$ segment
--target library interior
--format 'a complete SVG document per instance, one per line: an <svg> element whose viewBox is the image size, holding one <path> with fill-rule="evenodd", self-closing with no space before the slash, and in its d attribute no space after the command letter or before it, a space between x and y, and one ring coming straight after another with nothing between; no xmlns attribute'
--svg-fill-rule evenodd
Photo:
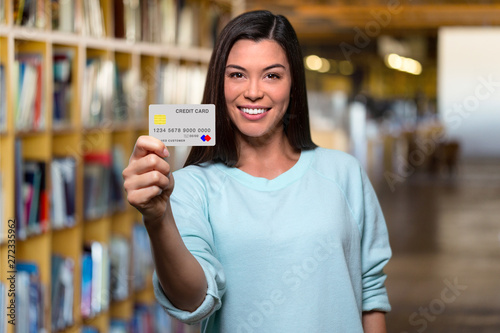
<svg viewBox="0 0 500 333"><path fill-rule="evenodd" d="M385 216L393 256L385 267L387 291L392 309L386 316L387 332L439 332L500 332L500 70L500 2L496 0L309 0L0 0L0 333L65 332L200 333L200 325L187 325L169 316L155 299L152 280L154 267L148 235L139 212L127 202L122 175L138 137L149 133L148 108L151 104L201 104L209 61L218 32L233 18L246 11L264 9L287 17L296 31L303 52L312 140L320 147L344 151L356 157L370 178ZM169 147L172 170L182 169L190 147Z"/></svg>

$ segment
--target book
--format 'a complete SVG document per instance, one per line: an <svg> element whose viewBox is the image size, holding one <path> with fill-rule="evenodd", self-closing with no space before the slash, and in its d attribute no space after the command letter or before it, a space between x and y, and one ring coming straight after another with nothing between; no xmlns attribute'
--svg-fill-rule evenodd
<svg viewBox="0 0 500 333"><path fill-rule="evenodd" d="M174 44L177 42L179 30L178 24L179 20L178 15L179 10L189 6L183 6L185 1L167 0L146 0L142 1L134 0L129 1L124 1L124 19L118 23L120 32L123 26L127 40L135 41L140 40L147 42L156 43ZM188 31L184 34L192 37L193 28L188 25L194 22L188 20L184 26ZM194 6L190 5L188 11L198 11L198 3Z"/></svg>
<svg viewBox="0 0 500 333"><path fill-rule="evenodd" d="M22 148L21 139L16 139L15 144L15 214L17 222L16 227L17 237L22 240L29 236L41 233L48 230L48 203L47 192L45 182L45 163L37 161L24 161L22 158Z"/></svg>
<svg viewBox="0 0 500 333"><path fill-rule="evenodd" d="M160 64L159 74L159 81L157 87L157 104L192 104L200 103L202 99L205 79L207 74L207 66L195 65L180 65L167 61L165 61Z"/></svg>
<svg viewBox="0 0 500 333"><path fill-rule="evenodd" d="M16 200L19 200L18 204L17 221L18 228L17 232L20 239L24 239L28 236L39 234L48 230L48 219L47 206L48 204L45 181L45 163L37 161L20 161L22 174L16 174Z"/></svg>
<svg viewBox="0 0 500 333"><path fill-rule="evenodd" d="M160 2L161 30L161 42L167 44L175 44L176 40L177 26L177 2L174 0L164 0Z"/></svg>
<svg viewBox="0 0 500 333"><path fill-rule="evenodd" d="M127 40L132 41L140 41L142 36L141 21L141 14L140 1L136 0L130 0L125 3L125 36Z"/></svg>
<svg viewBox="0 0 500 333"><path fill-rule="evenodd" d="M29 317L30 307L29 291L30 285L30 275L26 272L18 271L16 278L16 333L25 332L29 332L29 328L30 316Z"/></svg>
<svg viewBox="0 0 500 333"><path fill-rule="evenodd" d="M133 227L132 234L132 258L133 276L132 274L133 288L136 291L143 290L151 280L153 269L154 267L151 252L149 237L143 224L136 223Z"/></svg>
<svg viewBox="0 0 500 333"><path fill-rule="evenodd" d="M82 333L99 333L99 330L97 328L89 326L83 326L82 329Z"/></svg>
<svg viewBox="0 0 500 333"><path fill-rule="evenodd" d="M6 98L7 100L6 91L6 72L5 68L3 64L0 64L0 132L5 132L7 128L7 117Z"/></svg>
<svg viewBox="0 0 500 333"><path fill-rule="evenodd" d="M126 195L124 190L123 183L122 171L125 169L127 160L122 145L115 145L112 149L112 167L111 172L110 195L110 202L113 212L123 211L127 208L126 201Z"/></svg>
<svg viewBox="0 0 500 333"><path fill-rule="evenodd" d="M45 7L45 0L32 0L36 2L35 24L36 28L40 29L44 29L46 27L48 18L47 16L48 14Z"/></svg>
<svg viewBox="0 0 500 333"><path fill-rule="evenodd" d="M82 269L81 296L81 303L80 308L82 317L87 318L91 317L92 313L92 273L92 258L91 254L90 247L85 247L82 256L82 264L81 271Z"/></svg>
<svg viewBox="0 0 500 333"><path fill-rule="evenodd" d="M69 227L75 225L76 185L76 162L74 158L70 157L64 157L62 158L55 158L51 164L51 180L52 188L51 213L53 229L58 229L64 227Z"/></svg>
<svg viewBox="0 0 500 333"><path fill-rule="evenodd" d="M167 313L164 309L158 302L154 302L152 308L154 321L154 332L170 331L173 332L172 328L173 324L173 319Z"/></svg>
<svg viewBox="0 0 500 333"><path fill-rule="evenodd" d="M136 303L134 306L134 311L132 321L132 332L136 333L141 332L154 332L154 326L153 324L154 320L153 316L153 312L150 306L144 304Z"/></svg>
<svg viewBox="0 0 500 333"><path fill-rule="evenodd" d="M15 74L18 84L14 86L16 99L15 103L15 117L16 129L25 131L38 130L44 129L45 125L45 103L43 93L43 60L41 54L31 53L18 53L16 57L14 68Z"/></svg>
<svg viewBox="0 0 500 333"><path fill-rule="evenodd" d="M177 82L176 82L178 66L172 62L168 61L162 61L160 65L159 73L159 77L157 87L157 91L156 95L158 104L176 104L175 95Z"/></svg>
<svg viewBox="0 0 500 333"><path fill-rule="evenodd" d="M141 40L146 42L151 41L149 27L149 15L148 4L149 0L144 0L146 1L141 1L139 2L140 6L141 24Z"/></svg>
<svg viewBox="0 0 500 333"><path fill-rule="evenodd" d="M96 241L85 245L82 260L82 284L81 307L81 313L83 318L90 318L109 308L110 296L109 298L110 278L110 265L108 249L106 245Z"/></svg>
<svg viewBox="0 0 500 333"><path fill-rule="evenodd" d="M232 7L230 3L224 2L210 2L209 5L208 13L204 14L207 19L207 26L201 28L200 32L203 36L200 36L200 46L202 47L213 48L215 45L215 40L222 30L232 18Z"/></svg>
<svg viewBox="0 0 500 333"><path fill-rule="evenodd" d="M125 36L125 24L126 19L125 14L125 1L128 5L131 1L123 0L114 0L113 6L114 12L114 37L117 38L124 38Z"/></svg>
<svg viewBox="0 0 500 333"><path fill-rule="evenodd" d="M145 82L140 80L140 72L135 69L130 69L123 75L122 80L123 91L125 96L125 100L128 110L128 118L134 121L139 121L143 120L147 118L147 111L148 109L146 103L147 90L147 86Z"/></svg>
<svg viewBox="0 0 500 333"><path fill-rule="evenodd" d="M1 169L0 172L0 244L2 244L6 235L4 235L4 224L5 224L4 220L5 216L4 209L4 198L3 181L2 179L3 175ZM0 163L1 161L1 155L0 157Z"/></svg>
<svg viewBox="0 0 500 333"><path fill-rule="evenodd" d="M174 99L176 101L178 101L184 104L187 100L189 86L188 81L191 82L190 78L188 78L189 72L189 67L185 65L184 65L177 67L176 83L176 87Z"/></svg>
<svg viewBox="0 0 500 333"><path fill-rule="evenodd" d="M74 263L72 259L55 254L52 255L51 272L51 317L52 331L61 330L73 324L73 307L74 289L73 285L74 267Z"/></svg>
<svg viewBox="0 0 500 333"><path fill-rule="evenodd" d="M26 219L24 210L23 193L22 188L23 190L24 173L23 169L22 148L22 141L18 137L15 141L15 149L14 151L15 157L15 217L17 222L16 225L16 233L18 238L22 240L26 238L27 227L24 226Z"/></svg>
<svg viewBox="0 0 500 333"><path fill-rule="evenodd" d="M44 5L44 0L13 0L13 12L14 24L31 28L37 28L41 29L45 28L47 19L45 10Z"/></svg>
<svg viewBox="0 0 500 333"><path fill-rule="evenodd" d="M102 249L101 270L101 290L100 305L101 311L108 311L111 298L109 292L110 288L110 278L111 280L110 271L110 263L109 250L107 244L101 244Z"/></svg>
<svg viewBox="0 0 500 333"><path fill-rule="evenodd" d="M75 32L75 0L51 0L52 27L53 30L57 30L67 32Z"/></svg>
<svg viewBox="0 0 500 333"><path fill-rule="evenodd" d="M125 320L119 319L113 319L113 317L110 321L110 324L109 333L128 333L130 332L129 327L130 326Z"/></svg>
<svg viewBox="0 0 500 333"><path fill-rule="evenodd" d="M32 262L22 262L18 261L16 264L17 275L16 284L16 333L27 332L32 333L44 331L45 324L44 317L44 292L43 287L41 284L38 265Z"/></svg>
<svg viewBox="0 0 500 333"><path fill-rule="evenodd" d="M40 224L39 220L40 204L40 195L42 184L42 168L44 164L33 162L25 162L25 184L30 190L31 197L26 199L26 204L30 203L26 212L26 216L29 216L28 222L29 230L28 230L30 234L37 234L41 232Z"/></svg>
<svg viewBox="0 0 500 333"><path fill-rule="evenodd" d="M124 86L124 80L130 72L132 70L124 70L120 69L118 65L114 64L114 73L113 77L114 85L114 92L115 94L113 104L112 117L114 122L125 122L129 117L129 105L126 94Z"/></svg>
<svg viewBox="0 0 500 333"><path fill-rule="evenodd" d="M32 6L37 4L32 0L14 0L14 23L18 25L22 25L28 27L34 27L35 21L36 7L35 8Z"/></svg>
<svg viewBox="0 0 500 333"><path fill-rule="evenodd" d="M0 24L4 23L5 19L5 1L7 0L0 0Z"/></svg>
<svg viewBox="0 0 500 333"><path fill-rule="evenodd" d="M73 72L72 64L74 56L73 50L67 49L55 49L53 55L53 80L54 84L53 95L53 127L55 128L67 126L71 123L71 115L72 85L72 70Z"/></svg>
<svg viewBox="0 0 500 333"><path fill-rule="evenodd" d="M114 79L115 85L113 93L114 93L113 108L113 122L125 122L128 120L140 120L145 119L146 113L146 90L145 83L140 81L140 72L135 69L121 69L115 65L115 72Z"/></svg>
<svg viewBox="0 0 500 333"><path fill-rule="evenodd" d="M189 2L185 1L179 1L179 11L180 13L178 22L177 37L177 44L186 47L195 46L199 44L199 27L198 23L200 18L199 6Z"/></svg>
<svg viewBox="0 0 500 333"><path fill-rule="evenodd" d="M102 97L100 93L97 89L97 80L102 67L102 62L100 58L91 58L87 59L83 82L82 95L82 122L85 127L94 127L100 124L104 118L103 103Z"/></svg>
<svg viewBox="0 0 500 333"><path fill-rule="evenodd" d="M102 306L101 308L102 303L101 299L103 290L102 267L103 252L104 250L102 244L98 242L92 242L90 246L90 250L92 261L92 278L91 282L92 290L91 309L93 314L97 314L101 312Z"/></svg>
<svg viewBox="0 0 500 333"><path fill-rule="evenodd" d="M87 62L84 75L82 94L82 122L85 127L90 128L97 127L102 124L106 120L111 120L111 112L114 94L114 84L113 80L114 74L113 62L97 58L89 58Z"/></svg>
<svg viewBox="0 0 500 333"><path fill-rule="evenodd" d="M1 281L0 284L0 318L4 318L7 320L4 320L0 321L0 333L6 333L7 331L7 323L9 319L10 321L10 317L7 316L7 294L5 286Z"/></svg>
<svg viewBox="0 0 500 333"><path fill-rule="evenodd" d="M110 242L110 267L111 273L110 288L111 298L116 301L123 300L129 296L129 284L131 263L130 250L130 245L126 238L118 235L112 235Z"/></svg>
<svg viewBox="0 0 500 333"><path fill-rule="evenodd" d="M105 32L102 7L100 0L84 0L83 3L83 12L84 16L83 25L83 34L89 36L99 38L105 37Z"/></svg>
<svg viewBox="0 0 500 333"><path fill-rule="evenodd" d="M138 303L134 304L134 311L130 331L133 333L141 333L145 332L160 333L200 333L200 324L192 325L187 325L169 316L162 306L157 301L152 304L148 304ZM120 330L116 333L122 332Z"/></svg>
<svg viewBox="0 0 500 333"><path fill-rule="evenodd" d="M112 166L112 157L111 152L103 152L101 153L89 153L84 156L84 216L86 220L99 218L107 214L112 212L111 197L110 193L112 176L111 170Z"/></svg>

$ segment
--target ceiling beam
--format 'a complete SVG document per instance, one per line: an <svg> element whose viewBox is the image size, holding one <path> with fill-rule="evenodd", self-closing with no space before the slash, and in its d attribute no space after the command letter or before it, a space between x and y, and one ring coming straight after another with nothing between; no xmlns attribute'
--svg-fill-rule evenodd
<svg viewBox="0 0 500 333"><path fill-rule="evenodd" d="M430 37L435 37L440 26L500 26L500 4L472 4L468 2L457 0L453 3L438 4L429 0L420 0L420 4L410 4L412 0L375 0L367 3L367 0L360 6L360 1L353 0L350 4L329 4L319 0L274 0L270 3L266 0L252 0L247 3L247 10L267 9L277 14L283 14L289 19L296 31L301 43L316 44L334 44L343 41L351 42L360 31L374 37L384 34L395 36L422 35Z"/></svg>
<svg viewBox="0 0 500 333"><path fill-rule="evenodd" d="M379 5L373 6L357 6L345 5L341 6L321 5L299 5L294 8L295 15L289 19L294 20L305 20L326 19L330 21L333 27L342 28L362 28L370 24L374 25L377 23L384 28L395 29L403 28L408 29L416 29L437 28L441 26L455 26L453 25L468 26L500 25L500 5L465 4L425 5L414 5L402 4L398 1L388 1L392 3L400 4L396 6L383 6Z"/></svg>

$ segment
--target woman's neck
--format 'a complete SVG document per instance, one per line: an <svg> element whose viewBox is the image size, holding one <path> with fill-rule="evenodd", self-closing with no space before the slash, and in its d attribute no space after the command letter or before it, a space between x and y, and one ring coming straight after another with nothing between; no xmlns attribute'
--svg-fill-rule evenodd
<svg viewBox="0 0 500 333"><path fill-rule="evenodd" d="M240 136L238 139L239 143L239 160L236 166L241 170L253 176L271 179L275 178L291 168L298 160L300 156L300 151L296 150L292 147L283 131L276 133L271 137L265 138L253 138Z"/></svg>

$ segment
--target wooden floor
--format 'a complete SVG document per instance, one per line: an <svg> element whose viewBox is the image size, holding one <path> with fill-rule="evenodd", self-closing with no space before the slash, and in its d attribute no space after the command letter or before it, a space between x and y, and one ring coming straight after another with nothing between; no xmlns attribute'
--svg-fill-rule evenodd
<svg viewBox="0 0 500 333"><path fill-rule="evenodd" d="M381 182L375 186L387 221L393 253L393 257L385 270L388 275L386 283L393 310L387 315L388 332L403 333L423 332L430 333L464 332L473 333L500 332L500 161L471 161L461 164L454 177L418 174L396 185L392 192L387 183Z"/></svg>

